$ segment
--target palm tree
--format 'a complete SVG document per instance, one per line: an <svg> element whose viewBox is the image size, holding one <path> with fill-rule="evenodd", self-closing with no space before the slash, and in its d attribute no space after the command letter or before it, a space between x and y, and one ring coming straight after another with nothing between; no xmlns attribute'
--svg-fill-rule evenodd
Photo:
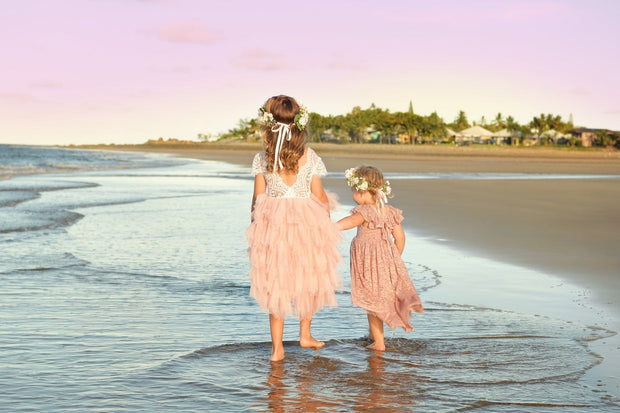
<svg viewBox="0 0 620 413"><path fill-rule="evenodd" d="M469 128L471 126L468 121L467 117L464 111L460 110L452 125L456 131L458 131Z"/></svg>
<svg viewBox="0 0 620 413"><path fill-rule="evenodd" d="M506 127L506 124L503 118L501 113L498 113L495 118L494 123L497 130L500 130Z"/></svg>

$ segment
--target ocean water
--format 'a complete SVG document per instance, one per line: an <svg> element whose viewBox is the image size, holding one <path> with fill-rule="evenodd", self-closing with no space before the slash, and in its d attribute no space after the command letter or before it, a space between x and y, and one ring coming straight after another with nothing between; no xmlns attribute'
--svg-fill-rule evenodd
<svg viewBox="0 0 620 413"><path fill-rule="evenodd" d="M365 349L366 316L349 302L348 243L355 231L348 231L342 246L345 291L338 294L339 308L321 310L313 320L313 335L327 343L319 352L298 348L298 325L292 317L285 322L285 362L271 364L268 318L250 296L245 231L249 223L252 182L249 169L220 162L177 159L159 155L8 146L0 145L0 171L12 179L0 180L0 410L13 412L178 411L519 411L620 411L618 399L593 373L605 359L595 350L596 344L615 337L615 332L602 326L596 313L580 321L566 315L590 304L571 286L557 284L559 280L529 270L459 253L408 231L404 258L427 312L414 316L415 332L386 331L388 351L379 353ZM344 205L333 214L335 220L345 215L352 205Z"/></svg>

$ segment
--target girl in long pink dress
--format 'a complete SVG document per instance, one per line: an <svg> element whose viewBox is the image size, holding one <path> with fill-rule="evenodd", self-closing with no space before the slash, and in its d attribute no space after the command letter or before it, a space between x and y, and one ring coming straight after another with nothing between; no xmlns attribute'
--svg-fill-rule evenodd
<svg viewBox="0 0 620 413"><path fill-rule="evenodd" d="M351 211L351 215L338 221L339 228L343 230L357 227L357 235L352 241L350 250L351 286L352 303L366 310L369 324L370 338L374 342L368 347L375 350L384 351L385 347L383 325L384 321L392 330L400 326L407 332L414 330L409 320L412 311L423 313L423 307L401 256L405 242L405 237L401 222L403 220L402 211L387 204L387 199L391 192L391 188L379 169L369 166L362 166L345 171L348 184L353 189L353 199L359 205Z"/></svg>
<svg viewBox="0 0 620 413"><path fill-rule="evenodd" d="M341 257L337 247L342 237L337 225L330 219L328 197L322 185L321 177L327 173L324 163L312 149L306 147L308 111L291 97L281 95L270 98L260 110L260 120L264 151L254 157L252 171L255 177L252 205L252 222L247 231L249 247L251 289L250 294L269 315L272 344L271 361L278 361L284 358L283 338L284 320L290 314L300 319L300 347L318 349L325 344L311 336L310 327L313 315L324 306L336 307L335 290L343 287L338 268Z"/></svg>

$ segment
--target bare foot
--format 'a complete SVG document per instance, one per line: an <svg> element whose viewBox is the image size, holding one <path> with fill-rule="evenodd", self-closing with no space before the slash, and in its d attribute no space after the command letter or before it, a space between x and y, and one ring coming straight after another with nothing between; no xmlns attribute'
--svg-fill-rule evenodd
<svg viewBox="0 0 620 413"><path fill-rule="evenodd" d="M322 341L318 341L311 336L308 338L300 338L300 346L303 348L311 348L317 350L321 348L326 344Z"/></svg>
<svg viewBox="0 0 620 413"><path fill-rule="evenodd" d="M284 359L284 349L281 347L277 349L272 348L271 356L270 360L271 362L275 362L280 361Z"/></svg>
<svg viewBox="0 0 620 413"><path fill-rule="evenodd" d="M376 343L374 343L366 347L369 349L379 351L385 351L386 348L385 345L379 345Z"/></svg>

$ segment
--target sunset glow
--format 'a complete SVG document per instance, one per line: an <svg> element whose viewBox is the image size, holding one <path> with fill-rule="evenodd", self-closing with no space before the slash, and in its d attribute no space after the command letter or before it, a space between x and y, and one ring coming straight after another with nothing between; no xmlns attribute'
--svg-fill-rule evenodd
<svg viewBox="0 0 620 413"><path fill-rule="evenodd" d="M620 54L619 1L454 1L313 1L89 0L39 1L2 1L0 46L4 54L0 63L0 143L48 144L91 143L140 143L161 137L196 140L198 134L218 134L236 126L238 121L256 116L258 106L275 93L291 94L313 111L323 115L348 113L353 107L374 105L394 111L406 111L411 100L415 113L427 115L434 111L450 123L462 109L471 121L491 120L499 112L525 124L541 113L558 114L580 126L620 130Z"/></svg>

